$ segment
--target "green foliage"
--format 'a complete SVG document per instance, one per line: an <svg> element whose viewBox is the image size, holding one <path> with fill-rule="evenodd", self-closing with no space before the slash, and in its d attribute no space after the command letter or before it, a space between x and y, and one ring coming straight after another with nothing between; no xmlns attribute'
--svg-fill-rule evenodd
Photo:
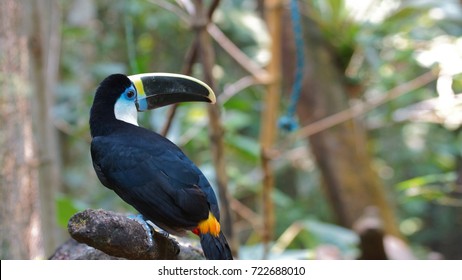
<svg viewBox="0 0 462 280"><path fill-rule="evenodd" d="M330 0L328 1L313 1L308 9L308 12L311 19L317 23L321 30L324 40L331 45L342 66L345 70L356 48L356 39L360 30L361 25L353 20L348 9L347 8L344 0Z"/></svg>
<svg viewBox="0 0 462 280"><path fill-rule="evenodd" d="M318 246L322 244L330 244L335 246L341 250L344 254L348 255L352 255L356 246L359 241L358 236L352 231L348 229L331 224L325 223L319 221L313 220L306 220L301 222L303 229L306 234L304 238L306 242L305 246L308 248L312 248Z"/></svg>
<svg viewBox="0 0 462 280"><path fill-rule="evenodd" d="M454 171L449 173L437 174L430 174L410 179L399 183L395 186L400 190L403 191L406 199L418 199L430 202L439 203L450 206L450 205L462 207L462 199L456 197L452 198L451 194L456 191L457 187L455 183L457 179L457 175Z"/></svg>
<svg viewBox="0 0 462 280"><path fill-rule="evenodd" d="M281 238L272 244L269 255L269 259L313 259L317 258L315 250L321 247L335 246L338 250L339 257L350 259L356 258L358 254L357 247L359 240L358 236L351 230L331 224L321 222L315 219L307 219L296 221L286 229L287 236L294 236L291 240L282 234ZM240 251L239 257L242 259L259 259L263 254L263 248L260 244L244 245Z"/></svg>
<svg viewBox="0 0 462 280"><path fill-rule="evenodd" d="M57 223L60 227L65 228L67 228L68 222L69 220L74 214L87 208L87 204L79 201L71 197L61 195L55 198L57 217Z"/></svg>

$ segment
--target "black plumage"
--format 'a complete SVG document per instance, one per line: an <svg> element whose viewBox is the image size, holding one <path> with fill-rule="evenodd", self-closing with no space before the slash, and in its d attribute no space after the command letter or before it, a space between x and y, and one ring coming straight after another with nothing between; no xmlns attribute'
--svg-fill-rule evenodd
<svg viewBox="0 0 462 280"><path fill-rule="evenodd" d="M178 234L197 228L200 222L208 219L210 211L219 222L220 217L217 199L211 186L203 174L191 160L173 143L155 132L146 129L120 120L115 117L114 108L115 104L123 92L133 84L125 75L111 75L103 81L96 92L90 115L90 128L92 137L91 148L91 154L95 171L102 184L115 192L125 201L134 207L146 218L168 232ZM207 258L220 259L232 259L227 241L221 233L216 237L208 233L201 235L201 243Z"/></svg>

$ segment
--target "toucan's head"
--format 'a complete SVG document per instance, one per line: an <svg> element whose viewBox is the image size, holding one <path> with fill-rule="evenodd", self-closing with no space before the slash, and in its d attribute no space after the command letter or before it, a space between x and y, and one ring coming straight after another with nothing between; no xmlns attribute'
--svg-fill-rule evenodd
<svg viewBox="0 0 462 280"><path fill-rule="evenodd" d="M194 101L215 103L215 96L210 87L201 81L192 77L178 74L162 73L147 73L129 76L121 74L114 74L109 76L102 81L96 92L90 115L90 127L92 135L95 136L98 129L110 120L118 120L137 125L137 112L145 111L172 104L182 102L190 102Z"/></svg>

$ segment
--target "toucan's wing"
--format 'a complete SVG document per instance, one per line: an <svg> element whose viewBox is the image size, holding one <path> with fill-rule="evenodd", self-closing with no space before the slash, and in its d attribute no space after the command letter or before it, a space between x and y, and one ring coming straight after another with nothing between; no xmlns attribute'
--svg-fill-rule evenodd
<svg viewBox="0 0 462 280"><path fill-rule="evenodd" d="M153 142L147 137L138 137L134 135L119 135L115 137L108 136L102 137L95 137L92 142L91 151L94 167L102 183L107 187L114 190L120 197L133 206L143 215L154 222L175 227L195 227L199 221L207 218L210 207L208 199L210 186L207 181L207 186L200 186L203 182L203 175L195 165L182 153L180 149L164 138L160 138ZM214 198L212 204L216 204L216 198Z"/></svg>
<svg viewBox="0 0 462 280"><path fill-rule="evenodd" d="M184 185L189 186L192 184L199 187L201 191L206 195L207 201L215 217L219 220L220 216L219 212L217 199L212 187L206 178L200 170L178 147L174 145L175 149L169 149L161 156L166 159L165 161L166 164L160 167L165 174L166 174L173 185ZM169 166L175 168L164 168Z"/></svg>

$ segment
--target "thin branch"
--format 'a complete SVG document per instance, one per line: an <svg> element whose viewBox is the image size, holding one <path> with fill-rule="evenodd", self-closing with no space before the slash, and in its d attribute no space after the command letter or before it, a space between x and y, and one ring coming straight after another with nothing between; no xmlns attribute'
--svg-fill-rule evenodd
<svg viewBox="0 0 462 280"><path fill-rule="evenodd" d="M238 64L255 77L256 80L261 83L266 84L271 80L269 73L264 69L257 64L237 47L220 29L216 24L210 22L207 26L207 30L210 35Z"/></svg>
<svg viewBox="0 0 462 280"><path fill-rule="evenodd" d="M165 0L148 0L148 2L149 2L165 9L175 14L182 20L187 23L190 23L190 19L189 15L182 10L182 9L175 5Z"/></svg>
<svg viewBox="0 0 462 280"><path fill-rule="evenodd" d="M322 119L306 126L289 136L289 139L298 139L307 137L328 129L334 126L349 120L360 116L388 102L414 90L423 87L436 79L437 75L431 71L430 71L412 80L397 86L388 92L373 100L356 105L337 113Z"/></svg>
<svg viewBox="0 0 462 280"><path fill-rule="evenodd" d="M211 21L212 16L219 4L220 0L214 0L207 13L209 21L207 24L207 31L210 35L221 47L224 50L245 70L252 74L259 83L266 84L270 82L271 78L267 71L256 63L243 52L222 32L218 26ZM164 0L150 0L148 1L176 14L181 19L188 24L192 24L191 16L186 13L178 7ZM193 4L189 1L181 1L190 14L194 14L194 7L188 8Z"/></svg>
<svg viewBox="0 0 462 280"><path fill-rule="evenodd" d="M237 241L234 236L232 220L232 213L229 204L230 195L228 189L228 179L226 169L224 137L224 130L221 118L220 106L208 106L209 124L209 134L216 176L216 181L219 192L218 197L221 205L221 218L222 230L228 239L232 249L236 248ZM198 51L203 73L203 80L215 91L217 91L216 82L212 73L213 66L215 65L215 54L210 35L207 33L206 26L210 24L210 20L207 14L207 9L200 0L193 1L196 14L192 16L197 23L191 27L195 29L199 44Z"/></svg>
<svg viewBox="0 0 462 280"><path fill-rule="evenodd" d="M209 21L211 21L213 14L219 5L220 4L220 0L212 0L214 1L210 4L207 14Z"/></svg>
<svg viewBox="0 0 462 280"><path fill-rule="evenodd" d="M244 89L253 85L258 84L252 76L246 76L231 84L225 87L222 93L218 94L217 101L217 106L221 106L234 96ZM205 122L199 122L190 127L176 142L180 146L184 146L196 136L201 130L204 127L209 123Z"/></svg>
<svg viewBox="0 0 462 280"><path fill-rule="evenodd" d="M280 254L281 253L287 248L303 229L303 225L298 221L291 224L276 241L271 250L274 253Z"/></svg>
<svg viewBox="0 0 462 280"><path fill-rule="evenodd" d="M262 238L264 246L264 254L263 258L267 258L270 247L269 247L274 235L275 218L274 203L272 196L275 182L274 172L271 160L271 156L274 146L277 133L277 118L280 99L281 79L281 46L280 42L281 36L282 0L267 0L265 3L266 20L272 41L271 50L271 59L268 65L268 71L272 79L270 83L268 83L266 93L264 97L264 108L262 112L261 123L260 141L261 151L261 160L263 176L262 188L263 218L263 223L264 229Z"/></svg>
<svg viewBox="0 0 462 280"><path fill-rule="evenodd" d="M130 71L133 73L139 73L139 69L138 64L136 58L136 50L134 36L134 32L133 23L131 18L128 13L124 13L123 17L124 21L124 27L126 43L128 60L129 61ZM128 2L126 2L126 6L128 7Z"/></svg>
<svg viewBox="0 0 462 280"><path fill-rule="evenodd" d="M227 101L246 88L257 84L257 82L253 76L246 76L233 83L226 86L225 87L223 91L218 97L217 103L221 105L222 105L227 102Z"/></svg>
<svg viewBox="0 0 462 280"><path fill-rule="evenodd" d="M179 104L177 103L170 106L168 111L167 114L166 120L159 134L165 137L170 129L177 111L178 106Z"/></svg>
<svg viewBox="0 0 462 280"><path fill-rule="evenodd" d="M189 0L176 0L176 2L186 10L189 15L192 15L196 13L194 4Z"/></svg>
<svg viewBox="0 0 462 280"><path fill-rule="evenodd" d="M262 229L263 231L262 223L260 222L261 220L257 214L252 210L238 200L234 198L230 198L230 205L233 210L241 217L249 223L255 231L257 231L259 235L263 235Z"/></svg>
<svg viewBox="0 0 462 280"><path fill-rule="evenodd" d="M183 65L182 73L186 75L191 75L193 66L196 60L197 60L198 54L199 41L197 37L198 36L196 36L193 43L188 50L188 51L185 57L185 61ZM178 107L178 104L173 104L169 109L166 122L165 122L160 134L163 136L166 136L171 126Z"/></svg>

